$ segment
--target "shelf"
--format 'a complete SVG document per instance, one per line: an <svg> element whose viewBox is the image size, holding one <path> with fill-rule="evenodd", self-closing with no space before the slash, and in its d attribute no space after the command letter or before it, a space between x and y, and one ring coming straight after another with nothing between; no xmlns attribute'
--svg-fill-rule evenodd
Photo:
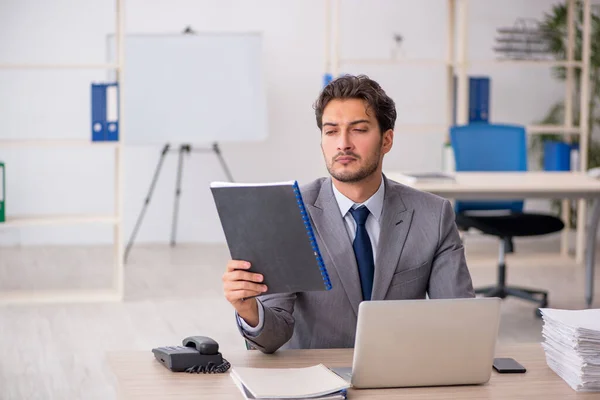
<svg viewBox="0 0 600 400"><path fill-rule="evenodd" d="M5 228L23 228L28 227L91 224L103 224L114 229L113 240L114 255L113 266L113 287L88 289L22 289L0 290L0 304L22 303L75 303L98 302L117 302L123 300L123 290L124 268L122 255L123 231L122 223L123 205L123 166L124 162L122 149L123 141L91 141L91 126L79 132L81 139L64 138L37 138L27 139L12 132L14 138L0 138L0 150L3 154L14 152L16 148L26 149L32 147L44 148L54 150L62 147L73 148L97 147L114 150L114 211L110 214L61 214L7 216L6 221L0 223L0 231ZM83 62L53 61L49 60L40 62L22 60L15 62L0 62L0 75L3 71L63 71L71 73L75 71L113 71L117 73L115 78L120 86L124 84L123 74L125 53L125 20L124 16L125 0L116 0L115 5L114 36L117 53L116 62ZM124 110L123 102L119 102L119 118L123 119ZM41 197L38 201L45 201ZM18 40L13 42L18 45ZM97 54L102 57L107 55Z"/></svg>
<svg viewBox="0 0 600 400"><path fill-rule="evenodd" d="M363 59L344 59L340 60L340 64L361 65L411 65L428 66L447 66L451 64L445 59L412 59L392 58L386 59L368 58Z"/></svg>
<svg viewBox="0 0 600 400"><path fill-rule="evenodd" d="M449 128L448 125L439 125L417 124L406 124L396 123L394 130L395 133L425 133L423 134L432 133L440 133L447 132Z"/></svg>
<svg viewBox="0 0 600 400"><path fill-rule="evenodd" d="M31 63L0 63L0 69L110 69L118 69L120 68L118 64L99 63L97 64L68 64L53 64Z"/></svg>
<svg viewBox="0 0 600 400"><path fill-rule="evenodd" d="M530 125L526 127L528 134L544 134L548 133L555 134L580 134L581 132L579 127L574 127L568 128L564 126L558 125Z"/></svg>
<svg viewBox="0 0 600 400"><path fill-rule="evenodd" d="M108 147L116 147L121 143L117 141L94 141L82 139L0 139L0 148L5 147L75 147L96 146L105 148Z"/></svg>
<svg viewBox="0 0 600 400"><path fill-rule="evenodd" d="M60 215L38 216L14 216L16 217L7 216L6 221L0 224L0 229L7 228L32 226L49 225L63 225L90 224L94 223L105 224L114 224L118 223L118 218L114 215L105 215L77 214L75 215Z"/></svg>
<svg viewBox="0 0 600 400"><path fill-rule="evenodd" d="M451 128L446 125L407 124L396 124L394 131L397 133L437 133L446 132ZM580 127L573 127L569 128L559 125L529 125L525 127L528 134L544 134L548 133L553 134L562 134L566 135L573 134L580 134Z"/></svg>
<svg viewBox="0 0 600 400"><path fill-rule="evenodd" d="M367 58L363 59L357 58L355 59L344 59L340 60L340 64L360 65L406 65L429 66L449 66L460 67L464 65L459 62L452 63L445 59L424 59L380 58ZM583 64L581 61L573 61L541 60L522 60L500 59L481 59L479 60L470 60L466 62L466 66L491 66L495 65L506 66L521 66L544 67L563 67L572 66L576 68L581 68Z"/></svg>
<svg viewBox="0 0 600 400"><path fill-rule="evenodd" d="M583 64L581 61L573 61L541 60L514 60L492 59L486 60L470 60L465 64L468 66L478 66L485 65L489 66L493 65L508 66L521 66L544 67L566 67L570 65L577 68L581 68ZM461 63L456 63L455 66L458 67L464 65Z"/></svg>
<svg viewBox="0 0 600 400"><path fill-rule="evenodd" d="M75 302L79 303L94 302L117 302L122 300L122 295L114 289L66 289L62 290L22 290L0 291L0 304L20 304L43 303L71 303Z"/></svg>

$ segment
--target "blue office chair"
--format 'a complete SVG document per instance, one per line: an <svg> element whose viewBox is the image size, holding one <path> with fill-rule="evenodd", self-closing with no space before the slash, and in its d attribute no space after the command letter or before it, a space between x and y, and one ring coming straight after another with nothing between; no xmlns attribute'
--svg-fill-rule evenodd
<svg viewBox="0 0 600 400"><path fill-rule="evenodd" d="M498 277L496 285L475 289L475 292L485 296L505 298L511 296L538 303L540 308L548 306L548 293L544 291L506 285L506 275L505 254L514 252L513 237L543 235L561 231L564 227L562 220L550 215L523 212L523 199L517 199L506 201L458 201L455 206L457 227L464 231L473 228L487 234L500 238L500 247L498 265ZM452 127L450 133L457 171L527 171L527 141L524 127L513 125L495 125L482 123ZM536 315L541 315L536 308Z"/></svg>

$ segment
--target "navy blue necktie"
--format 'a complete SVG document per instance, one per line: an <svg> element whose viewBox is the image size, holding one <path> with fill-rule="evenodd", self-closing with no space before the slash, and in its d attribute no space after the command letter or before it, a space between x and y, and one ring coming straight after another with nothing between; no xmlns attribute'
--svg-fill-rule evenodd
<svg viewBox="0 0 600 400"><path fill-rule="evenodd" d="M359 276L360 276L362 292L364 300L370 300L371 296L374 276L374 260L371 242L365 225L369 212L368 208L362 206L355 209L350 209L350 211L357 224L356 236L353 243L353 247L358 266Z"/></svg>

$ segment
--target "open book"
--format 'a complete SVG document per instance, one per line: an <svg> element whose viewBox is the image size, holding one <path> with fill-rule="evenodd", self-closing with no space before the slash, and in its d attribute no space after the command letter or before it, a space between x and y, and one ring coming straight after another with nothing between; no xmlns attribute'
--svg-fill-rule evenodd
<svg viewBox="0 0 600 400"><path fill-rule="evenodd" d="M231 377L246 399L292 399L296 400L303 399L346 399L346 391L350 384L322 364L303 368L260 368L236 367L231 370Z"/></svg>
<svg viewBox="0 0 600 400"><path fill-rule="evenodd" d="M297 181L272 183L252 184L221 182L213 182L210 186L232 259L251 262L250 272L263 274L268 291L264 294L330 290L332 287L328 273L320 252L310 219L305 207Z"/></svg>

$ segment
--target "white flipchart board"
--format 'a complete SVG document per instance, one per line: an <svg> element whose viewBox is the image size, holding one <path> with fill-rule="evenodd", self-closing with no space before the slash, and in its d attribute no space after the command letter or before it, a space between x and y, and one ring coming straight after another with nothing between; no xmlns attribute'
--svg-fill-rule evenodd
<svg viewBox="0 0 600 400"><path fill-rule="evenodd" d="M151 144L180 143L205 144L215 142L243 142L264 140L267 135L267 106L262 64L262 36L258 33L201 33L197 34L175 34L167 35L149 34L125 35L124 110L124 144ZM115 62L114 36L110 35L108 42L109 62Z"/></svg>

